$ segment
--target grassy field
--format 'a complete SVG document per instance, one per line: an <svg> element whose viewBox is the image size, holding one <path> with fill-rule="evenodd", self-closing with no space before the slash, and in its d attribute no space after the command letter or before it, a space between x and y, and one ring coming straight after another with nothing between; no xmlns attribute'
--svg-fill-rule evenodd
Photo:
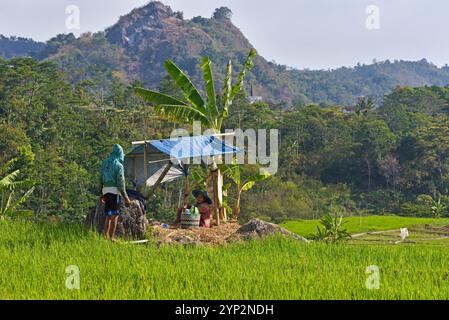
<svg viewBox="0 0 449 320"><path fill-rule="evenodd" d="M30 223L0 221L0 299L240 299L449 299L449 257L446 247L418 245L349 245L303 244L291 240L275 238L260 241L214 248L196 247L157 247L153 245L112 244L84 231L79 227L36 225ZM74 264L80 269L80 290L70 290L66 288L66 267ZM365 272L369 265L378 265L380 273L380 290L368 290L365 285L368 276Z"/></svg>
<svg viewBox="0 0 449 320"><path fill-rule="evenodd" d="M351 234L368 232L373 231L380 231L396 229L406 227L423 225L428 224L441 226L444 225L449 225L449 219L420 218L412 217L388 216L361 216L359 217L356 216L344 218L345 225L344 226ZM285 228L300 235L307 236L317 232L317 226L320 225L319 220L294 220L280 224Z"/></svg>

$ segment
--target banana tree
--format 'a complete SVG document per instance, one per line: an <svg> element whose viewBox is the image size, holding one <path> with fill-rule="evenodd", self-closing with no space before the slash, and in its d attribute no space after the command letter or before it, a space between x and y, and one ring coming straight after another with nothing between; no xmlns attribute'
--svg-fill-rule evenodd
<svg viewBox="0 0 449 320"><path fill-rule="evenodd" d="M16 194L17 189L22 188L29 185L31 183L28 181L17 181L20 174L20 170L16 170L8 174L7 172L11 169L14 159L5 165L0 169L0 174L6 174L3 178L0 179L0 217L3 218L9 216L25 215L29 215L31 212L27 210L20 210L18 209L22 204L26 202L34 191L34 187L33 187L23 194L18 196Z"/></svg>
<svg viewBox="0 0 449 320"><path fill-rule="evenodd" d="M223 87L221 103L217 100L217 96L212 68L212 64L209 58L205 57L202 61L201 67L205 86L206 98L202 97L199 90L195 86L190 79L175 63L170 60L165 61L165 68L168 74L182 91L184 100L180 100L174 97L150 90L139 87L135 89L135 93L145 101L154 106L156 113L162 117L172 121L184 124L190 124L194 121L199 121L203 125L219 134L222 129L223 120L228 117L230 108L236 95L242 90L245 77L248 71L252 70L253 64L253 60L256 55L256 51L251 49L243 67L237 78L236 82L233 85L232 78L232 74L233 70L231 61L228 63Z"/></svg>
<svg viewBox="0 0 449 320"><path fill-rule="evenodd" d="M432 199L433 204L431 208L433 216L436 218L440 218L445 210L446 210L446 205L441 201L441 197L437 200Z"/></svg>
<svg viewBox="0 0 449 320"><path fill-rule="evenodd" d="M248 191L254 187L256 183L265 180L271 176L268 172L264 172L256 174L251 176L246 179L242 179L242 176L240 170L240 166L235 159L234 159L232 164L230 166L222 165L221 168L223 171L223 175L226 175L235 184L236 190L236 197L233 209L232 220L237 221L239 217L241 209L241 197L243 192Z"/></svg>

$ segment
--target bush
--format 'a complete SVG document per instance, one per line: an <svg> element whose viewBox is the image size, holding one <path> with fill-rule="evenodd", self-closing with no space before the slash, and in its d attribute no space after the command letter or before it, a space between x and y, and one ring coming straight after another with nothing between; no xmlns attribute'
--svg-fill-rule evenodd
<svg viewBox="0 0 449 320"><path fill-rule="evenodd" d="M359 195L357 201L359 204L359 208L366 210L371 213L376 214L395 213L397 214L401 212L401 206L404 200L404 196L401 192L393 190L378 190L368 193L363 193Z"/></svg>
<svg viewBox="0 0 449 320"><path fill-rule="evenodd" d="M432 208L434 205L434 199L429 195L424 194L416 197L416 200L413 202L407 202L402 205L401 209L401 213L409 216L426 217L430 217L434 215Z"/></svg>
<svg viewBox="0 0 449 320"><path fill-rule="evenodd" d="M278 223L288 220L295 219L317 219L324 216L332 210L337 207L342 214L345 215L355 210L355 204L351 197L350 189L344 185L330 185L324 186L319 180L305 179L296 177L294 181L284 181L276 177L269 178L269 180L262 182L248 193L243 195L242 200L242 210L241 219L245 221L254 218L262 218Z"/></svg>

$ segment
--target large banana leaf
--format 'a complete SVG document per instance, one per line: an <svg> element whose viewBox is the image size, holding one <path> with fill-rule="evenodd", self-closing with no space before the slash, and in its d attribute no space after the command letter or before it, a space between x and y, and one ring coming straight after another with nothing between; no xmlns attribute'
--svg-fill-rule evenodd
<svg viewBox="0 0 449 320"><path fill-rule="evenodd" d="M222 117L225 118L229 115L229 108L232 103L231 99L232 81L232 63L233 62L229 61L227 67L226 76L224 81L222 105L223 105Z"/></svg>
<svg viewBox="0 0 449 320"><path fill-rule="evenodd" d="M256 53L255 49L251 49L246 60L243 68L239 74L236 83L232 87L232 65L230 61L228 64L227 71L224 85L223 94L223 106L222 117L225 118L229 115L229 108L232 104L235 97L242 89L244 80L248 71L250 71L254 66L253 60L257 53Z"/></svg>
<svg viewBox="0 0 449 320"><path fill-rule="evenodd" d="M184 124L188 123L189 124L195 121L199 121L202 123L207 123L208 120L207 117L196 109L190 106L170 105L159 105L154 107L156 113L160 115L161 117L171 121L179 123Z"/></svg>
<svg viewBox="0 0 449 320"><path fill-rule="evenodd" d="M169 60L165 61L165 68L167 72L172 78L174 80L178 87L182 89L185 98L199 111L204 114L207 114L207 109L206 111L205 103L198 90L194 85L190 79L176 64Z"/></svg>
<svg viewBox="0 0 449 320"><path fill-rule="evenodd" d="M29 190L22 196L18 199L14 201L13 199L14 197L14 191L10 193L6 205L4 209L3 215L7 216L11 216L15 215L16 211L16 209L28 200L34 191L36 187L33 187Z"/></svg>
<svg viewBox="0 0 449 320"><path fill-rule="evenodd" d="M180 123L190 123L195 120L204 121L206 117L202 112L182 101L169 96L164 94L142 88L136 88L135 91L136 94L147 102L153 104L155 107L155 111L162 117L168 120Z"/></svg>
<svg viewBox="0 0 449 320"><path fill-rule="evenodd" d="M16 158L9 161L4 164L0 165L0 175L1 175L5 174L11 170L12 170L14 164L18 159L17 160Z"/></svg>
<svg viewBox="0 0 449 320"><path fill-rule="evenodd" d="M173 105L186 106L188 105L184 102L167 95L157 92L142 88L139 87L134 89L136 94L147 102L154 105Z"/></svg>
<svg viewBox="0 0 449 320"><path fill-rule="evenodd" d="M247 191L253 188L256 183L267 179L271 176L268 172L264 172L261 174L259 174L249 177L247 180L243 185L241 189L243 190L241 191Z"/></svg>
<svg viewBox="0 0 449 320"><path fill-rule="evenodd" d="M212 69L210 58L206 57L203 60L201 67L203 74L203 78L205 82L206 92L208 100L207 109L209 114L210 114L214 117L218 116L219 112L216 99L216 95L214 79Z"/></svg>
<svg viewBox="0 0 449 320"><path fill-rule="evenodd" d="M17 170L7 175L0 180L0 191L3 190L12 190L16 187L17 183L15 181L19 175L21 171Z"/></svg>
<svg viewBox="0 0 449 320"><path fill-rule="evenodd" d="M245 62L244 66L239 75L235 84L232 88L230 96L230 100L233 101L233 100L238 93L242 90L243 82L245 78L247 72L249 72L254 66L253 60L257 53L256 53L255 49L251 49L247 58Z"/></svg>

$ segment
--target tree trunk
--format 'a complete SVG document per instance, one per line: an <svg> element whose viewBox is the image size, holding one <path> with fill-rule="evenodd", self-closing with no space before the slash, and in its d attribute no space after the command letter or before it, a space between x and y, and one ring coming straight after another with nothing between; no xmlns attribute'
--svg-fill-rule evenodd
<svg viewBox="0 0 449 320"><path fill-rule="evenodd" d="M241 199L241 191L238 191L237 197L233 210L233 220L237 221L239 217L241 209L240 207Z"/></svg>
<svg viewBox="0 0 449 320"><path fill-rule="evenodd" d="M368 158L369 157L365 157L365 161L367 166L368 172L368 191L372 190L371 189L371 164Z"/></svg>

